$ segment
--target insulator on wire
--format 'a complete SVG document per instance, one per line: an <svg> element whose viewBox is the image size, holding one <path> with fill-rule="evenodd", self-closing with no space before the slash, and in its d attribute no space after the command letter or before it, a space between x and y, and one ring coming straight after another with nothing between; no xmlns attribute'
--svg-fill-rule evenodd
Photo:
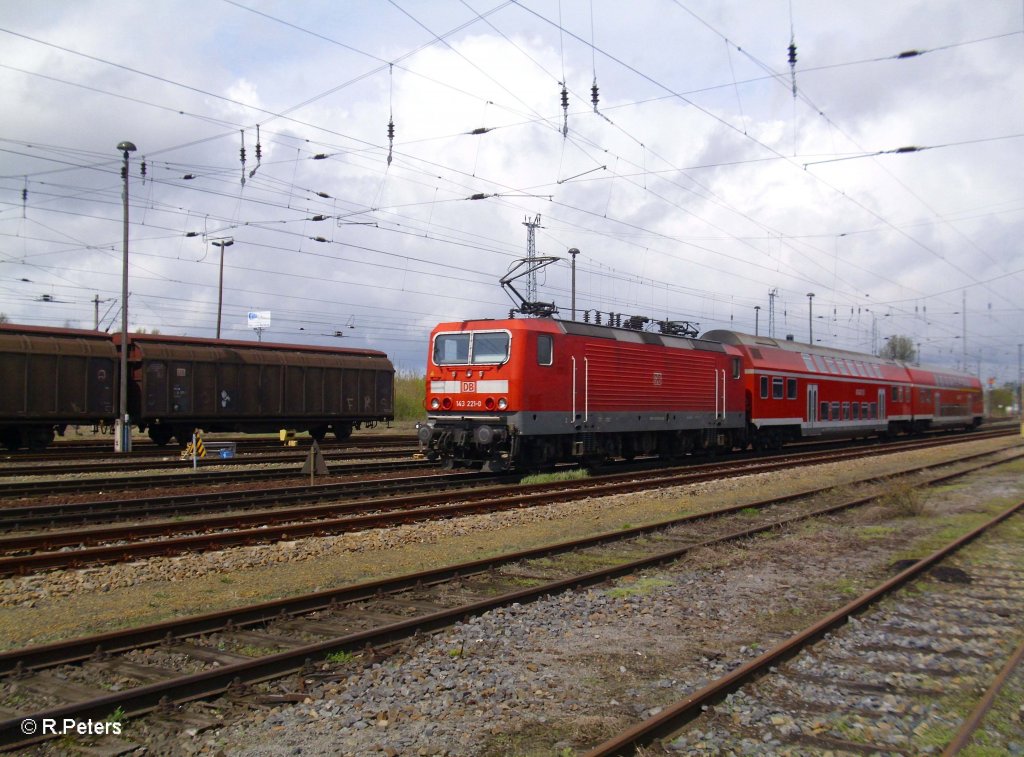
<svg viewBox="0 0 1024 757"><path fill-rule="evenodd" d="M596 113L598 112L599 92L598 86L595 77L593 84L591 88L592 101L594 112Z"/></svg>
<svg viewBox="0 0 1024 757"><path fill-rule="evenodd" d="M795 98L797 94L797 89L795 81L795 67L797 60L797 47L794 40L792 38L788 50L788 59L791 70L792 93Z"/></svg>
<svg viewBox="0 0 1024 757"><path fill-rule="evenodd" d="M249 172L249 178L253 177L258 169L261 165L262 151L260 137L260 128L258 123L256 128L257 132L257 141L255 149L255 154L257 162L256 166Z"/></svg>
<svg viewBox="0 0 1024 757"><path fill-rule="evenodd" d="M145 183L147 172L147 165L146 160L144 155L140 165L140 172L143 184Z"/></svg>
<svg viewBox="0 0 1024 757"><path fill-rule="evenodd" d="M567 127L568 109L568 90L563 82L561 93L561 102L563 109L564 116L563 127L563 136L567 136L568 126Z"/></svg>
<svg viewBox="0 0 1024 757"><path fill-rule="evenodd" d="M387 160L387 163L390 167L393 157L393 144L395 129L393 119L389 119L387 134L388 135L389 145Z"/></svg>
<svg viewBox="0 0 1024 757"><path fill-rule="evenodd" d="M241 185L244 186L246 182L245 169L246 157L246 153L244 141L244 130L240 130L241 138L240 156L241 170L241 178L240 176Z"/></svg>

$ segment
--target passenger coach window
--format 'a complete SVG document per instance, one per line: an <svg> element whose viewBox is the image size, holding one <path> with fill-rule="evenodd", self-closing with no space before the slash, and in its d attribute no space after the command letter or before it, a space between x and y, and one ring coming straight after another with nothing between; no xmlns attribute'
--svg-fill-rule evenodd
<svg viewBox="0 0 1024 757"><path fill-rule="evenodd" d="M782 377L774 377L772 380L772 387L773 399L783 399L784 395L784 381Z"/></svg>
<svg viewBox="0 0 1024 757"><path fill-rule="evenodd" d="M819 419L825 421L829 420L829 408L830 406L828 402L822 401L819 408Z"/></svg>
<svg viewBox="0 0 1024 757"><path fill-rule="evenodd" d="M797 399L797 383L796 379L787 379L787 399Z"/></svg>
<svg viewBox="0 0 1024 757"><path fill-rule="evenodd" d="M553 361L553 341L551 335L538 335L537 348L537 361L539 365L552 365Z"/></svg>
<svg viewBox="0 0 1024 757"><path fill-rule="evenodd" d="M769 378L766 376L760 376L760 397L763 399L767 399L769 396Z"/></svg>

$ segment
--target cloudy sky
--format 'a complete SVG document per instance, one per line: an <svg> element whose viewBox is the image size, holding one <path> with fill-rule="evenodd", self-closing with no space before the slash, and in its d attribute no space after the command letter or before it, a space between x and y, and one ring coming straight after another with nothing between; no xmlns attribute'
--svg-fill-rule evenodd
<svg viewBox="0 0 1024 757"><path fill-rule="evenodd" d="M1015 379L1024 318L1024 5L1018 0L762 0L589 0L135 1L0 3L0 310L11 322L84 328L119 329L122 267L122 140L138 146L129 157L129 328L204 337L216 333L220 252L223 259L223 337L253 340L249 311L271 314L264 341L370 346L386 350L403 370L422 371L429 329L440 320L505 316L513 303L498 281L527 251L528 221L535 222L536 255L561 258L536 275L537 297L571 317L570 248L577 248L577 310L625 313L806 340L849 349L871 352L895 334L912 337L927 363L978 370L1001 381Z"/></svg>

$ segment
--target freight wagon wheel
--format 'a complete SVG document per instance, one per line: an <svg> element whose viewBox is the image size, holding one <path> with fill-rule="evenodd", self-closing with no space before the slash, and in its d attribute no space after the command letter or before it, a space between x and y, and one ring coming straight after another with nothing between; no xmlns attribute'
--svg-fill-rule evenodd
<svg viewBox="0 0 1024 757"><path fill-rule="evenodd" d="M16 429L9 429L3 431L0 435L0 441L7 450L11 452L17 451L21 445L21 433Z"/></svg>
<svg viewBox="0 0 1024 757"><path fill-rule="evenodd" d="M40 451L46 448L54 439L54 432L52 428L33 428L28 432L27 445L31 451Z"/></svg>
<svg viewBox="0 0 1024 757"><path fill-rule="evenodd" d="M348 422L342 423L334 423L331 427L335 437L339 441L343 441L347 439L351 436L353 429L352 423Z"/></svg>
<svg viewBox="0 0 1024 757"><path fill-rule="evenodd" d="M174 436L173 429L160 425L151 425L148 430L148 436L153 442L159 446L165 446L171 441Z"/></svg>

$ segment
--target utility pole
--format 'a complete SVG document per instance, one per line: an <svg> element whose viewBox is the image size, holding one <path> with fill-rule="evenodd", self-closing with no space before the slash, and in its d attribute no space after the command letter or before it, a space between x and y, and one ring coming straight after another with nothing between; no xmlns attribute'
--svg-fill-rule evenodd
<svg viewBox="0 0 1024 757"><path fill-rule="evenodd" d="M813 345L814 341L813 334L813 299L815 295L812 291L807 294L809 305L809 344Z"/></svg>
<svg viewBox="0 0 1024 757"><path fill-rule="evenodd" d="M755 312L755 336L759 336L759 312L762 307L758 305L754 306Z"/></svg>
<svg viewBox="0 0 1024 757"><path fill-rule="evenodd" d="M775 299L778 294L778 288L772 288L769 293L769 336L773 339L775 336Z"/></svg>
<svg viewBox="0 0 1024 757"><path fill-rule="evenodd" d="M123 242L121 331L118 416L115 424L115 452L126 453L131 452L131 428L127 400L128 369L127 362L129 348L128 331L128 278L129 256L129 154L137 149L131 141L123 141L116 146L123 154L122 176L123 180Z"/></svg>
<svg viewBox="0 0 1024 757"><path fill-rule="evenodd" d="M967 356L967 325L966 302L966 287L962 292L962 306L961 310L962 320L962 370L967 371L968 369Z"/></svg>
<svg viewBox="0 0 1024 757"><path fill-rule="evenodd" d="M576 257L580 251L576 248L570 248L568 251L571 257L571 320L576 321Z"/></svg>

